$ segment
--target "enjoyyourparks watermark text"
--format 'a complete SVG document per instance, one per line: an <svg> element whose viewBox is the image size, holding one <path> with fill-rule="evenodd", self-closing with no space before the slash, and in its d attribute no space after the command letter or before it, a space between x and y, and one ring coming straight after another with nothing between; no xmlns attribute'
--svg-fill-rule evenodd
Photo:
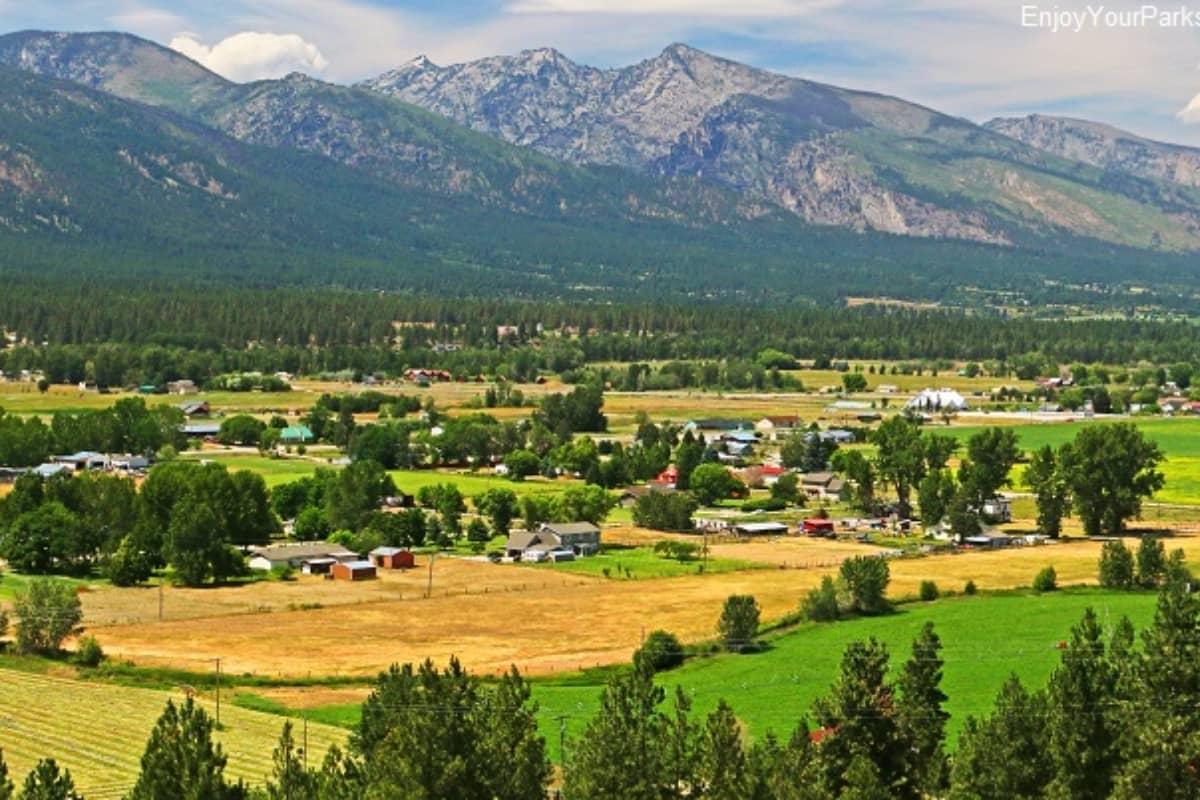
<svg viewBox="0 0 1200 800"><path fill-rule="evenodd" d="M1022 27L1059 32L1080 33L1089 29L1127 29L1148 28L1171 29L1200 29L1200 8L1190 8L1186 5L1166 6L1147 4L1135 7L1112 8L1101 4L1092 4L1074 8L1057 5L1024 4L1020 8L1020 23Z"/></svg>

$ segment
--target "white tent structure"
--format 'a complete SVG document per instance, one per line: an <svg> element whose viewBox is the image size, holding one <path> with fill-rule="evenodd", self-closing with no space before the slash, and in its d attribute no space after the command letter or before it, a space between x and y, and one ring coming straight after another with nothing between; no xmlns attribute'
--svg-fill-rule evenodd
<svg viewBox="0 0 1200 800"><path fill-rule="evenodd" d="M924 412L959 411L965 410L968 406L966 400L959 392L946 388L941 389L926 389L917 394L906 403L906 408Z"/></svg>

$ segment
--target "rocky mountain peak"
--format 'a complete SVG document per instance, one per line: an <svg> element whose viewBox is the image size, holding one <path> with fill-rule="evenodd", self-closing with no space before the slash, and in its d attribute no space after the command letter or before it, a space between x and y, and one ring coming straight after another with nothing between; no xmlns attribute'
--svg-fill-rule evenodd
<svg viewBox="0 0 1200 800"><path fill-rule="evenodd" d="M1017 118L996 118L984 124L988 129L1063 158L1086 163L1107 171L1127 173L1141 178L1166 181L1192 187L1200 186L1200 149L1158 142L1105 124L1067 117L1033 114Z"/></svg>

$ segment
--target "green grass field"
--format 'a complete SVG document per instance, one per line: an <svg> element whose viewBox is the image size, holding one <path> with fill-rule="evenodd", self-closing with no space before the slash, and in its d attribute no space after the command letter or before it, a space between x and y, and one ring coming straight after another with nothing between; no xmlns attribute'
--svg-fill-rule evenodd
<svg viewBox="0 0 1200 800"><path fill-rule="evenodd" d="M1150 439L1158 444L1167 459L1161 468L1166 480L1164 489L1155 495L1153 501L1193 505L1200 504L1200 418L1133 418L1139 428ZM1081 428L1089 424L1110 424L1106 422L1078 423L1053 422L1021 424L1012 427L1017 433L1021 447L1030 452L1048 444L1056 447L1073 439ZM973 434L983 429L983 426L955 426L935 431L949 434L964 442Z"/></svg>
<svg viewBox="0 0 1200 800"><path fill-rule="evenodd" d="M685 576L706 573L720 573L741 570L770 568L764 564L736 559L722 558L711 558L705 563L698 559L683 561L665 558L649 547L625 547L613 545L605 545L602 553L568 562L539 564L536 568L608 577L614 580L633 580Z"/></svg>
<svg viewBox="0 0 1200 800"><path fill-rule="evenodd" d="M456 484L463 495L469 498L493 488L507 488L520 495L558 492L574 486L583 486L583 481L568 479L549 480L538 478L518 482L502 477L446 470L394 470L389 472L399 489L413 495L423 487L447 483Z"/></svg>
<svg viewBox="0 0 1200 800"><path fill-rule="evenodd" d="M1152 619L1155 597L1151 594L1073 590L1043 595L1000 595L947 598L931 603L903 605L898 613L884 617L804 626L775 638L766 652L743 655L726 654L696 659L659 678L670 694L678 683L692 696L696 713L706 714L724 697L754 738L771 730L784 739L835 679L842 652L849 642L873 636L889 645L894 670L907 658L913 639L926 621L933 621L944 646L945 665L943 687L947 695L952 742L966 716L986 714L1004 680L1014 672L1029 686L1042 686L1061 656L1055 644L1064 639L1089 605L1107 625L1127 615L1139 629ZM596 712L603 679L586 673L536 680L533 694L540 706L539 717L542 733L551 745L552 759L559 760L557 717L566 716L568 737L581 736L588 719Z"/></svg>
<svg viewBox="0 0 1200 800"><path fill-rule="evenodd" d="M215 450L205 450L184 455L187 460L205 461L224 465L232 471L248 470L262 475L269 488L312 475L321 463L303 458L272 458L265 456Z"/></svg>
<svg viewBox="0 0 1200 800"><path fill-rule="evenodd" d="M18 574L5 570L0 575L0 606L7 605L17 593L23 591L33 580L47 580L57 583L62 583L77 587L96 587L107 584L106 580L99 578L78 579L59 576L34 576Z"/></svg>
<svg viewBox="0 0 1200 800"><path fill-rule="evenodd" d="M269 393L255 392L207 392L185 396L152 394L146 395L124 392L82 392L73 387L55 385L45 394L40 393L33 384L7 384L0 388L0 406L11 412L26 414L51 414L56 411L73 411L107 408L120 399L128 397L141 397L148 406L173 405L183 402L208 401L214 409L255 413L288 413L294 410L308 409L315 403L320 393L301 389L290 392Z"/></svg>

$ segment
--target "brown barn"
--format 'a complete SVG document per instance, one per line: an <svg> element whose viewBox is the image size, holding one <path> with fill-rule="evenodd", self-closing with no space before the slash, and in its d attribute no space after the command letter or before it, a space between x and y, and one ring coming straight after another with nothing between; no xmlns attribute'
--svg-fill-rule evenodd
<svg viewBox="0 0 1200 800"><path fill-rule="evenodd" d="M376 567L386 569L406 569L415 567L414 554L408 550L392 547L378 547L369 553L370 558Z"/></svg>
<svg viewBox="0 0 1200 800"><path fill-rule="evenodd" d="M333 579L353 581L376 579L376 567L371 561L352 561L350 562L340 562L332 566L331 573Z"/></svg>

